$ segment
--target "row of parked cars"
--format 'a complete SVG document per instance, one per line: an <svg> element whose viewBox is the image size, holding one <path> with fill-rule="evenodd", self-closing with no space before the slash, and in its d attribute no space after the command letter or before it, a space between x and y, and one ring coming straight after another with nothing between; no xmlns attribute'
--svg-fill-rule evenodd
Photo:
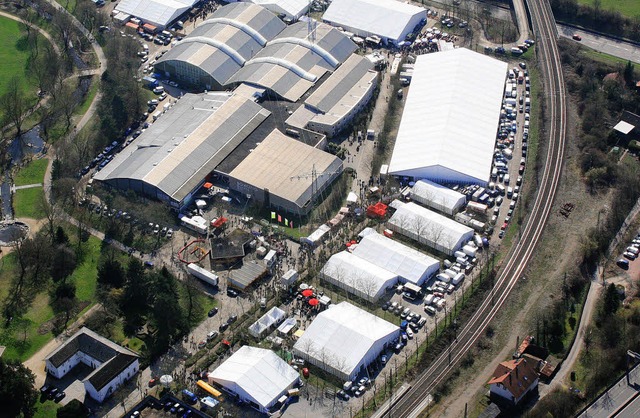
<svg viewBox="0 0 640 418"><path fill-rule="evenodd" d="M623 254L623 258L618 259L616 263L617 265L625 270L629 268L629 261L632 261L639 257L640 251L640 232L632 241L628 247L627 246Z"/></svg>
<svg viewBox="0 0 640 418"><path fill-rule="evenodd" d="M57 387L44 384L40 389L41 397L49 399L55 402L59 402L66 396L65 392L58 389Z"/></svg>

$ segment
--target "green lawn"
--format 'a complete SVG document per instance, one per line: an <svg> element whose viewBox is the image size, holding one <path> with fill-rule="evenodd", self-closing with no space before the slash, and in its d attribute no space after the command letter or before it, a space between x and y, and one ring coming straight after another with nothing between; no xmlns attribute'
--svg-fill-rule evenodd
<svg viewBox="0 0 640 418"><path fill-rule="evenodd" d="M45 172L49 161L46 157L41 159L33 160L27 165L19 170L19 171L14 178L14 184L17 186L27 185L32 184L43 183Z"/></svg>
<svg viewBox="0 0 640 418"><path fill-rule="evenodd" d="M601 10L614 10L618 11L625 16L631 18L640 15L640 2L637 0L600 0L601 6L600 5ZM577 0L578 3L584 5L588 6L593 7L594 3L594 0Z"/></svg>
<svg viewBox="0 0 640 418"><path fill-rule="evenodd" d="M78 115L81 117L87 112L98 91L99 84L99 80L94 76L91 81L91 85L89 90L83 100L74 111L74 115Z"/></svg>
<svg viewBox="0 0 640 418"><path fill-rule="evenodd" d="M47 400L43 403L37 402L36 407L36 412L33 418L50 418L56 416L56 412L61 406L61 405L50 400Z"/></svg>
<svg viewBox="0 0 640 418"><path fill-rule="evenodd" d="M23 217L37 219L42 219L45 215L42 207L42 203L44 199L44 192L42 186L32 188L17 190L13 197L13 202L14 214L16 218L21 218Z"/></svg>
<svg viewBox="0 0 640 418"><path fill-rule="evenodd" d="M4 94L7 90L9 82L13 76L19 76L21 83L21 87L26 91L31 91L35 89L35 82L32 78L27 76L27 66L30 53L26 38L18 22L4 17L0 17L0 39L4 40L0 44L0 62L3 62L0 66L0 96Z"/></svg>

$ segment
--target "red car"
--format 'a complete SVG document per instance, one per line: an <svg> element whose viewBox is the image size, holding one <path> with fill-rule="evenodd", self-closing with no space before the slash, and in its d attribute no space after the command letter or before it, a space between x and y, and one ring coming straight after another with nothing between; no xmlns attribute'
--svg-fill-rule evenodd
<svg viewBox="0 0 640 418"><path fill-rule="evenodd" d="M157 383L157 379L153 378L149 380L148 385L150 388L154 387Z"/></svg>
<svg viewBox="0 0 640 418"><path fill-rule="evenodd" d="M575 40L580 41L582 40L581 36L577 34L573 34L572 38Z"/></svg>
<svg viewBox="0 0 640 418"><path fill-rule="evenodd" d="M302 369L302 373L305 378L308 378L309 376L309 369L305 367L305 368Z"/></svg>
<svg viewBox="0 0 640 418"><path fill-rule="evenodd" d="M506 229L508 226L508 222L504 222L502 226L501 225L501 230L506 230Z"/></svg>

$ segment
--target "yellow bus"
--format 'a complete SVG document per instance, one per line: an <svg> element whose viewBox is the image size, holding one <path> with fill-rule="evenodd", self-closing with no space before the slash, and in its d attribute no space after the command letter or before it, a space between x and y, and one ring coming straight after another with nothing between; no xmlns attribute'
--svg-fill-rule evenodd
<svg viewBox="0 0 640 418"><path fill-rule="evenodd" d="M223 397L221 392L217 390L213 387L204 381L202 380L198 380L197 382L197 386L198 386L203 390L211 395L220 401L222 401Z"/></svg>

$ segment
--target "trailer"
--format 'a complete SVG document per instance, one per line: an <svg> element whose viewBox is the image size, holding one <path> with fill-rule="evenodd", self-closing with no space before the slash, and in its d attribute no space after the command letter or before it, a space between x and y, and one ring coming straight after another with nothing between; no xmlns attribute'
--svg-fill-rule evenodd
<svg viewBox="0 0 640 418"><path fill-rule="evenodd" d="M462 249L462 250L464 253L465 254L471 258L475 258L477 253L477 248L470 245L465 245Z"/></svg>
<svg viewBox="0 0 640 418"><path fill-rule="evenodd" d="M485 245L484 244L482 238L479 234L475 234L474 237L474 241L479 250L481 248Z"/></svg>
<svg viewBox="0 0 640 418"><path fill-rule="evenodd" d="M218 276L211 272L193 263L187 264L187 271L192 275L206 283L216 287L218 286L219 280Z"/></svg>
<svg viewBox="0 0 640 418"><path fill-rule="evenodd" d="M185 227L201 234L206 235L208 230L207 221L203 218L199 216L195 216L192 218L185 216L180 217L181 225Z"/></svg>
<svg viewBox="0 0 640 418"><path fill-rule="evenodd" d="M452 285L456 286L461 283L464 279L465 278L465 274L463 273L459 273L451 280Z"/></svg>

